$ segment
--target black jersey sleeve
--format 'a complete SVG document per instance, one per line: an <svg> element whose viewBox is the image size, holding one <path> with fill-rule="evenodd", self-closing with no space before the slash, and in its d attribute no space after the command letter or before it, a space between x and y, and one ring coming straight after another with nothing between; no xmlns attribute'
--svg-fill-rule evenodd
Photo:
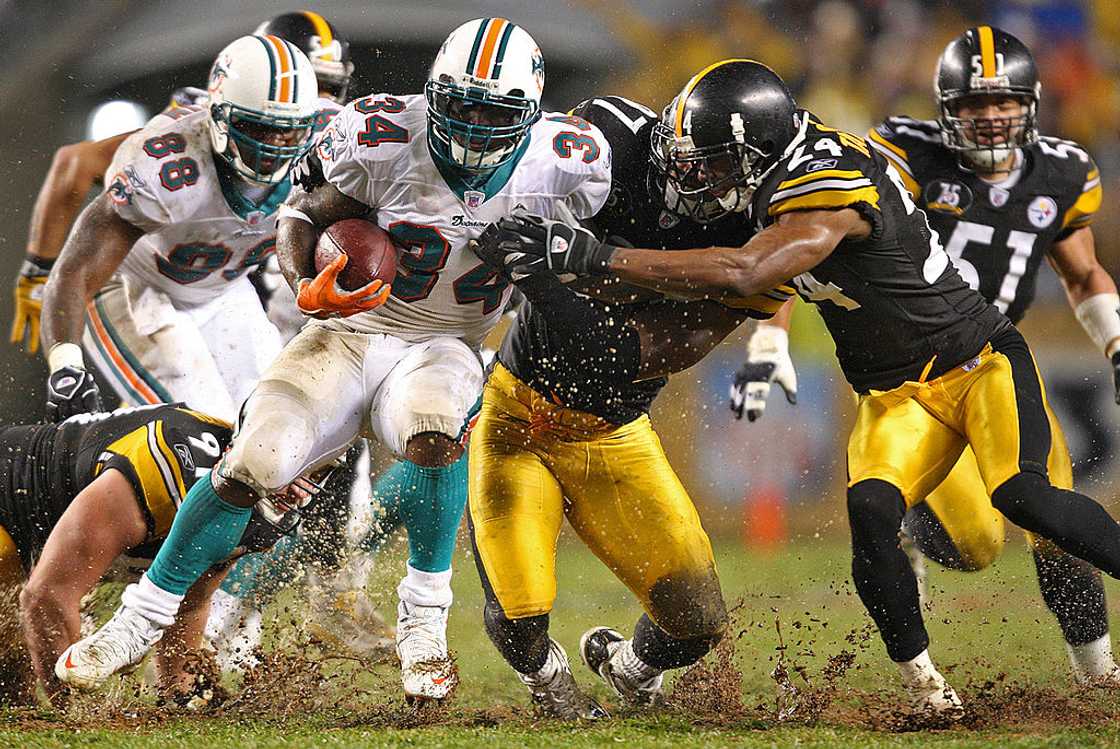
<svg viewBox="0 0 1120 749"><path fill-rule="evenodd" d="M96 468L97 474L109 468L117 469L128 478L145 513L151 537L162 537L169 529L174 516L186 493L197 477L214 466L231 439L232 427L227 422L181 407L163 408L149 420L121 435L104 447Z"/></svg>
<svg viewBox="0 0 1120 749"><path fill-rule="evenodd" d="M939 125L934 120L919 120L903 116L894 116L887 119L869 131L866 136L866 141L872 149L879 153L898 171L904 185L916 201L920 196L921 186L916 175L920 167L915 163L921 161L925 153L933 149L940 149L942 142Z"/></svg>

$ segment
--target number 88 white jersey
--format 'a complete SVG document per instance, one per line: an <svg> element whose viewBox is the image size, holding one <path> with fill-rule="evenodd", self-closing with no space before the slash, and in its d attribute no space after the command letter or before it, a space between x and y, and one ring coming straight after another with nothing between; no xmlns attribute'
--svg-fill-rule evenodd
<svg viewBox="0 0 1120 749"><path fill-rule="evenodd" d="M288 179L279 184L257 205L238 194L233 184L218 175L207 127L208 115L204 108L183 107L166 110L121 144L106 174L107 192L119 217L145 232L130 251L120 267L121 274L141 287L152 287L167 294L176 303L195 306L209 301L266 259L275 249L276 210L291 189Z"/></svg>
<svg viewBox="0 0 1120 749"><path fill-rule="evenodd" d="M456 174L433 161L427 142L425 97L418 95L396 97L381 94L354 101L337 115L314 148L325 178L344 194L371 207L378 224L392 235L401 250L391 298L379 309L329 323L344 329L392 335L414 343L440 335L458 337L477 347L499 318L510 293L509 287L467 247L468 240L477 238L487 225L520 209L551 218L590 218L603 206L610 189L610 149L600 130L584 120L548 112L532 127L519 158L498 170L483 186L466 186Z"/></svg>

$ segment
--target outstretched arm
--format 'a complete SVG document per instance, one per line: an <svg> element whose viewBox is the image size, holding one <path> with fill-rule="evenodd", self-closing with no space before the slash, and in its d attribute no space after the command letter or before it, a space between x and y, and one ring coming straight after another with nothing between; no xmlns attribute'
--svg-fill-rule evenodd
<svg viewBox="0 0 1120 749"><path fill-rule="evenodd" d="M76 496L52 530L20 596L20 621L36 674L49 696L57 695L64 687L53 674L56 661L66 647L80 638L80 601L109 568L115 558L128 549L143 542L147 534L147 526L132 485L124 475L115 469L108 469Z"/></svg>
<svg viewBox="0 0 1120 749"><path fill-rule="evenodd" d="M720 300L740 298L766 291L818 265L846 238L863 238L870 234L871 226L856 210L846 208L837 210L796 211L780 215L773 224L757 234L742 248L717 248L672 252L654 250L618 248L611 255L606 270L625 281L664 292L700 295Z"/></svg>

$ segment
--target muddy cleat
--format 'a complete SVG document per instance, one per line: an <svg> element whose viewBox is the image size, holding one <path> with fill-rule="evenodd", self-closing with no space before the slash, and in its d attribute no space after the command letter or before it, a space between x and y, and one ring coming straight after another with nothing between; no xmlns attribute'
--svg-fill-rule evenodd
<svg viewBox="0 0 1120 749"><path fill-rule="evenodd" d="M1109 689L1120 688L1120 669L1113 657L1110 636L1107 632L1095 641L1075 646L1066 642L1066 647L1070 660L1074 680L1078 685Z"/></svg>
<svg viewBox="0 0 1120 749"><path fill-rule="evenodd" d="M446 629L449 606L422 606L400 601L398 608L398 617L396 635L396 651L401 663L401 679L406 698L410 701L422 701L441 700L447 698L458 684L458 672L447 652Z"/></svg>
<svg viewBox="0 0 1120 749"><path fill-rule="evenodd" d="M927 715L951 721L960 720L964 715L964 709L961 701L955 691L933 665L926 650L910 661L896 663L899 668L903 684L910 698L910 707L914 714Z"/></svg>
<svg viewBox="0 0 1120 749"><path fill-rule="evenodd" d="M554 640L550 639L548 656L544 667L535 674L517 674L521 681L528 687L535 707L543 716L564 720L598 720L610 717L607 711L593 699L580 691L572 673L566 654L561 646Z"/></svg>
<svg viewBox="0 0 1120 749"><path fill-rule="evenodd" d="M122 604L108 621L92 635L69 646L55 663L55 674L62 682L81 689L91 690L100 686L113 674L130 672L138 666L150 650L162 637L164 631L134 609Z"/></svg>
<svg viewBox="0 0 1120 749"><path fill-rule="evenodd" d="M363 591L355 590L338 593L317 590L312 596L313 615L307 625L308 633L317 640L338 651L368 660L380 661L392 656L395 646L395 634L393 629L383 618Z"/></svg>
<svg viewBox="0 0 1120 749"><path fill-rule="evenodd" d="M580 650L581 660L607 684L623 701L632 706L649 707L656 706L662 703L664 699L662 688L663 674L659 673L643 678L634 678L619 668L615 657L619 650L627 645L627 640L616 630L605 627L596 627L584 633L580 641Z"/></svg>
<svg viewBox="0 0 1120 749"><path fill-rule="evenodd" d="M219 669L224 672L244 673L260 664L257 655L263 636L263 614L250 599L242 599L219 589L212 594L210 612L205 627L204 636L207 643L214 652Z"/></svg>

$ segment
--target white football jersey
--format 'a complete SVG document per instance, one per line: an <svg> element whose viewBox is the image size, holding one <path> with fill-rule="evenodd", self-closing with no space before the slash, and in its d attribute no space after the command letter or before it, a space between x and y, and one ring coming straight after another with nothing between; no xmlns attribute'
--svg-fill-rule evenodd
<svg viewBox="0 0 1120 749"><path fill-rule="evenodd" d="M208 128L206 107L183 106L166 109L120 145L106 174L105 185L116 211L123 219L144 231L118 269L134 288L153 288L167 294L177 305L188 306L206 303L268 258L275 248L276 211L291 188L287 179L276 186L257 204L238 193L234 176L222 177L216 168ZM324 120L341 107L329 99L319 99Z"/></svg>
<svg viewBox="0 0 1120 749"><path fill-rule="evenodd" d="M610 146L599 130L581 119L546 112L531 130L519 159L500 169L482 186L467 186L452 170L439 168L428 151L425 96L394 96L378 94L350 103L336 116L315 147L326 179L342 193L371 207L378 224L392 235L401 251L391 297L378 309L329 323L349 330L392 335L414 343L440 335L457 337L476 347L497 322L510 295L510 286L468 249L467 241L478 237L487 225L519 209L550 218L591 217L602 207L610 191Z"/></svg>

